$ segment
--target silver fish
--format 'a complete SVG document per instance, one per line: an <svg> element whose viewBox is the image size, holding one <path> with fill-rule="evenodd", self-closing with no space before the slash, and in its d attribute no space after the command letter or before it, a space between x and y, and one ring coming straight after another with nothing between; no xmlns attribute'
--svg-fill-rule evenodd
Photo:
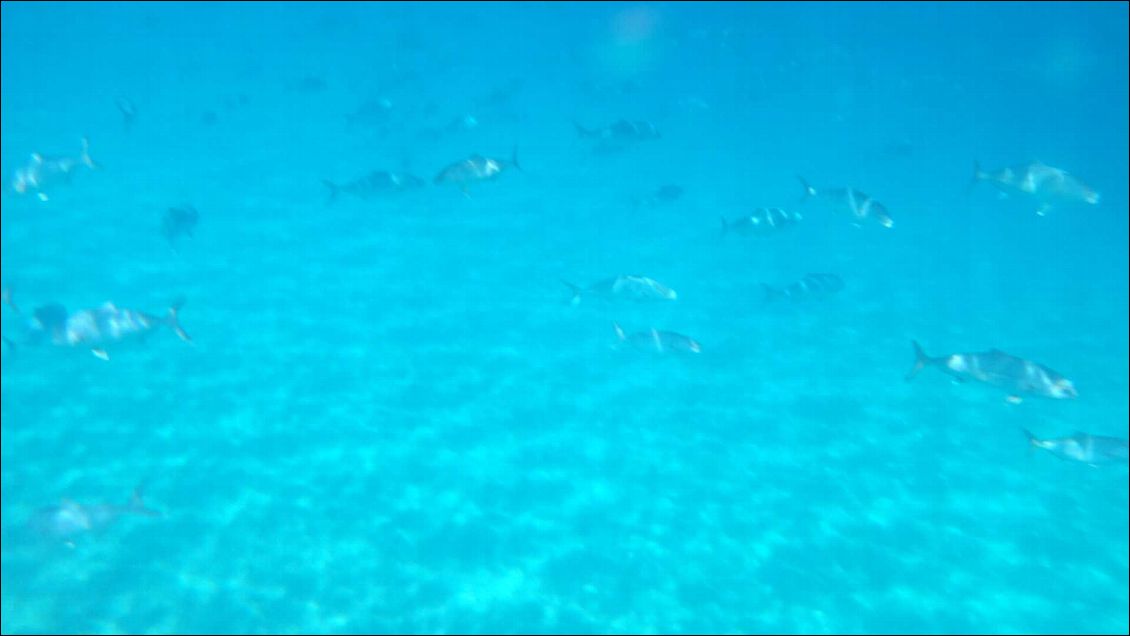
<svg viewBox="0 0 1130 636"><path fill-rule="evenodd" d="M517 158L517 149L515 148L509 161L477 155L473 155L464 160L450 164L442 169L434 179L435 184L452 183L458 185L464 193L468 195L468 188L471 183L495 179L505 170L512 167L522 170Z"/></svg>
<svg viewBox="0 0 1130 636"><path fill-rule="evenodd" d="M1093 466L1125 462L1130 458L1129 440L1123 438L1096 436L1081 432L1076 432L1070 437L1055 439L1040 439L1028 431L1024 431L1032 447L1043 449L1062 459L1086 463Z"/></svg>
<svg viewBox="0 0 1130 636"><path fill-rule="evenodd" d="M756 208L749 214L729 222L724 218L721 219L723 236L731 232L744 236L764 236L774 234L782 230L793 227L799 223L803 218L799 213L791 212L778 208Z"/></svg>
<svg viewBox="0 0 1130 636"><path fill-rule="evenodd" d="M329 203L335 202L340 193L344 193L364 199L374 197L398 194L418 189L426 185L425 180L410 174L385 171L374 171L357 179L340 185L328 180L322 181L330 191Z"/></svg>
<svg viewBox="0 0 1130 636"><path fill-rule="evenodd" d="M15 172L12 184L14 190L21 195L33 191L41 201L47 201L49 197L46 191L58 185L68 183L79 167L84 166L96 170L98 166L90 156L88 139L84 137L82 141L82 148L78 157L50 157L37 153L32 154L29 163Z"/></svg>
<svg viewBox="0 0 1130 636"><path fill-rule="evenodd" d="M996 349L985 352L952 354L940 357L929 357L917 342L912 341L916 358L914 366L905 378L910 381L923 369L929 366L936 367L960 381L971 379L994 386L1008 391L1008 402L1019 403L1023 394L1059 399L1072 399L1077 397L1077 392L1072 381L1058 373L1037 363L1020 358Z"/></svg>
<svg viewBox="0 0 1130 636"><path fill-rule="evenodd" d="M41 509L35 513L29 521L29 526L40 538L62 541L73 547L73 542L76 537L106 527L124 515L136 515L150 517L161 516L160 512L147 507L143 501L141 489L137 488L126 505L104 504L83 505L66 499L59 505Z"/></svg>
<svg viewBox="0 0 1130 636"><path fill-rule="evenodd" d="M975 162L973 184L986 180L1005 193L1017 193L1032 197L1039 204L1037 214L1043 216L1057 203L1084 203L1094 205L1100 201L1100 194L1088 185L1063 170L1036 161L1020 166L1008 167L993 171L985 171Z"/></svg>
<svg viewBox="0 0 1130 636"><path fill-rule="evenodd" d="M163 318L130 309L117 308L112 302L106 302L98 308L81 310L71 314L61 304L55 303L42 306L36 309L28 322L28 342L35 343L46 341L54 346L77 347L87 347L97 357L103 360L110 360L106 348L109 344L144 335L160 327L170 327L182 341L191 342L191 338L179 324L178 313L184 302L178 301L169 308L167 316ZM5 300L15 310L10 294Z"/></svg>
<svg viewBox="0 0 1130 636"><path fill-rule="evenodd" d="M845 286L843 280L835 274L819 273L811 273L806 275L799 281L794 282L782 288L775 287L762 283L766 301L772 301L780 299L787 299L794 302L817 299L823 299L833 295L843 290Z"/></svg>
<svg viewBox="0 0 1130 636"><path fill-rule="evenodd" d="M648 331L626 334L618 323L613 323L616 334L621 343L626 343L638 350L657 353L701 353L701 346L697 341L687 336L673 332L661 331L653 328Z"/></svg>
<svg viewBox="0 0 1130 636"><path fill-rule="evenodd" d="M820 199L837 211L849 213L857 226L866 221L874 221L886 228L894 227L894 221L884 205L876 201L869 196L853 188L831 188L818 190L812 186L802 177L797 176L805 190L804 198L816 197Z"/></svg>
<svg viewBox="0 0 1130 636"><path fill-rule="evenodd" d="M562 280L572 291L571 304L576 305L580 303L582 296L593 296L608 300L652 301L657 300L677 300L677 294L674 290L648 277L632 275L622 275L600 281L584 288Z"/></svg>

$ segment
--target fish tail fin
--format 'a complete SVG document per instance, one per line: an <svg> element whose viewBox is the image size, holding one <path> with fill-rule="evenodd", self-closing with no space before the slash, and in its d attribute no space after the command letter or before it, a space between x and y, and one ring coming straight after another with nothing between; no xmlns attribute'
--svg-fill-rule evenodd
<svg viewBox="0 0 1130 636"><path fill-rule="evenodd" d="M168 312L167 323L181 340L191 343L191 338L179 323L179 312L185 302L182 297L173 302L169 308Z"/></svg>
<svg viewBox="0 0 1130 636"><path fill-rule="evenodd" d="M730 225L724 217L720 217L721 227L721 236L725 236L729 233L730 229Z"/></svg>
<svg viewBox="0 0 1130 636"><path fill-rule="evenodd" d="M817 190L809 184L803 176L797 175L797 178L800 182L804 190L801 200L802 202L817 195Z"/></svg>
<svg viewBox="0 0 1130 636"><path fill-rule="evenodd" d="M1039 439L1027 429L1021 429L1023 433L1028 441L1030 446L1034 447Z"/></svg>
<svg viewBox="0 0 1130 636"><path fill-rule="evenodd" d="M323 184L329 189L329 197L325 205L329 205L333 203L337 200L340 191L340 187L336 184L328 180L323 180Z"/></svg>
<svg viewBox="0 0 1130 636"><path fill-rule="evenodd" d="M907 374L905 378L907 381L911 380L924 368L934 362L934 359L928 356L917 341L912 340L912 344L916 359L913 367Z"/></svg>
<svg viewBox="0 0 1130 636"><path fill-rule="evenodd" d="M985 175L978 160L974 160L973 167L973 174L967 186L966 191L967 194L972 191L975 186L981 181L985 179Z"/></svg>
<svg viewBox="0 0 1130 636"><path fill-rule="evenodd" d="M82 137L82 149L80 157L80 161L85 165L92 169L96 170L100 168L99 164L93 160L89 150L89 139L86 137Z"/></svg>
<svg viewBox="0 0 1130 636"><path fill-rule="evenodd" d="M161 516L162 513L147 506L144 501L143 496L143 485L138 485L133 491L127 508L131 512L147 516Z"/></svg>
<svg viewBox="0 0 1130 636"><path fill-rule="evenodd" d="M14 302L12 288L8 286L0 290L0 297L3 297L0 301L9 306L15 313L19 314L23 313Z"/></svg>
<svg viewBox="0 0 1130 636"><path fill-rule="evenodd" d="M614 321L613 324L614 329L617 336L620 341L626 341L627 337L624 331L620 325Z"/></svg>
<svg viewBox="0 0 1130 636"><path fill-rule="evenodd" d="M579 138L588 138L596 136L595 131L587 129L574 119L573 124Z"/></svg>
<svg viewBox="0 0 1130 636"><path fill-rule="evenodd" d="M771 302L784 297L784 293L778 289L766 283L760 283L763 291L763 300L766 302Z"/></svg>
<svg viewBox="0 0 1130 636"><path fill-rule="evenodd" d="M518 148L516 144L512 148L511 160L510 161L511 165L520 171L525 172L524 168L520 164L518 160Z"/></svg>
<svg viewBox="0 0 1130 636"><path fill-rule="evenodd" d="M572 295L570 301L570 305L576 306L580 304L583 290L580 287L562 279L561 282L570 288Z"/></svg>

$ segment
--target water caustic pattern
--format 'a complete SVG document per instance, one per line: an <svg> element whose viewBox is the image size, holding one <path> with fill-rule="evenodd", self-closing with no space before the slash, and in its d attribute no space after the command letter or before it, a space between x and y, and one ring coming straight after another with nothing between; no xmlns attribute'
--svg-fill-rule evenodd
<svg viewBox="0 0 1130 636"><path fill-rule="evenodd" d="M0 4L2 369L0 468L0 626L4 633L735 633L1128 633L1128 491L1127 5L1109 4L223 4Z"/></svg>

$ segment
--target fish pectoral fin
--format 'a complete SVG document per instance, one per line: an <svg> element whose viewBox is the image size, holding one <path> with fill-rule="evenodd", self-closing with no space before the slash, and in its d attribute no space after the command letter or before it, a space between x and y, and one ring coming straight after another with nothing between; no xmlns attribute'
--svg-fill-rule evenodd
<svg viewBox="0 0 1130 636"><path fill-rule="evenodd" d="M1017 405L1022 403L1022 397L1014 395L1009 395L1004 399L1010 404Z"/></svg>
<svg viewBox="0 0 1130 636"><path fill-rule="evenodd" d="M108 353L105 349L95 348L91 349L91 353L96 357L104 361L109 361L110 357Z"/></svg>

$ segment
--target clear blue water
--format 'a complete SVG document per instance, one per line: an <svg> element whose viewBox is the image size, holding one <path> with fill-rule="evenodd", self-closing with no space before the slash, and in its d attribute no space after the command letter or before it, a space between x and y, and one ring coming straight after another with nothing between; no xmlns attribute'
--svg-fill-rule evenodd
<svg viewBox="0 0 1130 636"><path fill-rule="evenodd" d="M108 302L157 314L180 296L191 347L162 327L144 342L110 346L108 363L81 347L5 347L2 368L2 632L735 632L1128 633L1128 478L1125 464L1095 468L1030 450L1020 429L1055 438L1075 432L1128 436L1128 4L364 5L2 4L2 279L23 311L55 301L74 311ZM912 338L934 355L999 348L1046 365L1075 381L1079 399L1005 402L1005 392L927 370L908 384ZM1099 204L1061 205L1042 218L1022 195L1001 199L987 182L968 190L975 160L992 169L1036 160L1070 171L1102 192ZM138 483L160 518L126 515L67 544L33 531L37 510L62 502L125 504ZM32 152L76 155L84 135L101 170L82 169L44 202L9 185ZM619 274L648 275L678 291L677 301L652 304L584 299L574 307L561 280L587 284ZM798 173L818 187L853 186L884 203L896 224L862 226L802 196ZM406 170L429 182L421 191L368 199L343 193L330 206L323 180L347 182L374 170ZM468 189L431 182L442 167L476 153L507 160L516 145L522 168ZM803 224L769 237L720 236L719 221L772 205L803 213ZM787 285L812 271L840 275L845 290L821 302L766 304L760 284ZM613 320L630 332L665 329L698 339L700 355L650 355L617 346ZM663 137L615 149L577 138L572 120L595 129L623 119L653 122ZM159 229L166 209L188 203L201 214L196 234L172 250ZM3 334L19 342L28 319L4 307ZM684 188L671 203L646 198L665 183ZM127 129L115 101L129 100L137 117Z"/></svg>

